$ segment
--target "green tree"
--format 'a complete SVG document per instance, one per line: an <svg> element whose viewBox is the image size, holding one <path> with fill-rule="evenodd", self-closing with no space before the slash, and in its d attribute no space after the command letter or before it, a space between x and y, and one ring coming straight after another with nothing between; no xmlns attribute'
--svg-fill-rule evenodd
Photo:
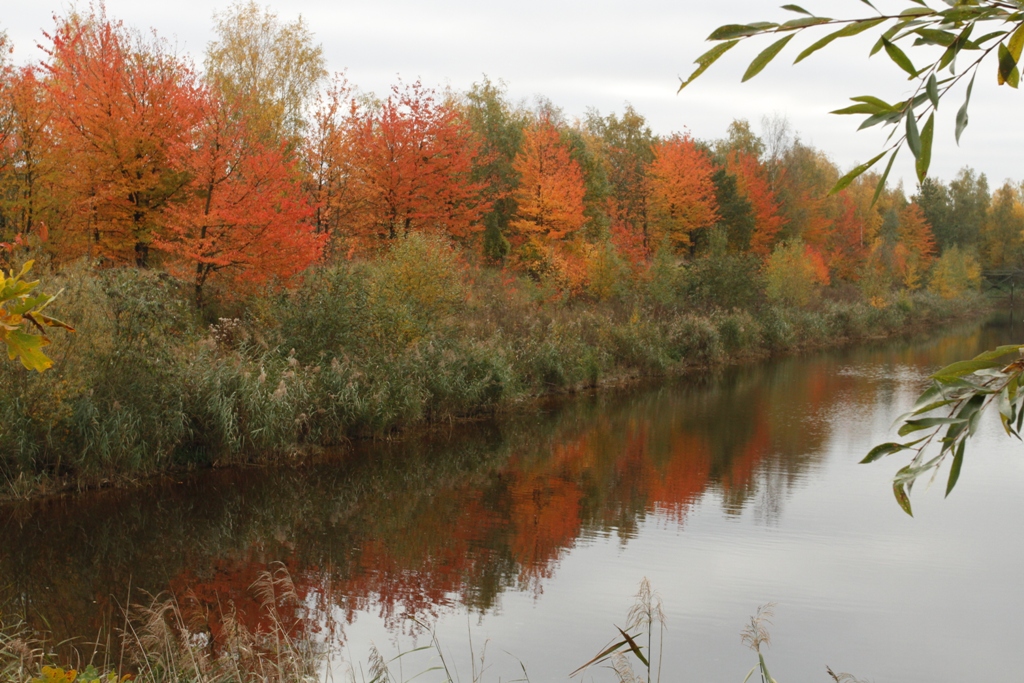
<svg viewBox="0 0 1024 683"><path fill-rule="evenodd" d="M744 119L733 120L729 125L725 138L715 142L715 151L719 156L724 157L733 152L749 154L760 160L767 150L762 139L753 132L748 121Z"/></svg>
<svg viewBox="0 0 1024 683"><path fill-rule="evenodd" d="M929 177L919 184L918 193L912 198L922 209L928 222L932 227L940 251L953 243L952 237L955 229L952 225L952 208L948 189L945 184L936 179Z"/></svg>
<svg viewBox="0 0 1024 683"><path fill-rule="evenodd" d="M755 218L751 204L739 191L736 177L727 171L723 160L719 160L719 164L713 176L715 187L715 196L718 206L719 221L718 226L725 230L728 250L736 252L745 252L749 250L752 236L755 226ZM695 237L699 248L701 239L699 235Z"/></svg>
<svg viewBox="0 0 1024 683"><path fill-rule="evenodd" d="M597 111L588 112L585 127L603 142L603 154L607 167L607 177L610 184L616 218L629 233L641 236L646 247L650 250L647 208L647 171L654 158L654 146L657 140L644 119L631 105L627 105L622 115L611 114L603 118Z"/></svg>
<svg viewBox="0 0 1024 683"><path fill-rule="evenodd" d="M475 134L481 142L480 151L474 162L473 181L484 184L486 197L490 200L491 209L484 217L484 254L493 261L502 261L511 248L507 237L509 222L516 213L516 204L512 195L518 183L518 178L512 164L521 146L525 129L529 121L529 114L525 110L515 107L508 101L505 84L501 81L494 83L485 76L481 82L474 83L465 97L463 108L466 118Z"/></svg>
<svg viewBox="0 0 1024 683"><path fill-rule="evenodd" d="M990 201L988 182L984 173L978 174L972 169L965 166L949 184L950 216L947 246L959 246L966 249L974 248L978 245L985 222Z"/></svg>
<svg viewBox="0 0 1024 683"><path fill-rule="evenodd" d="M586 217L585 234L593 242L599 242L607 239L611 222L607 209L607 201L613 194L613 187L609 179L608 170L603 152L601 140L583 127L573 126L562 129L562 141L569 148L571 157L579 166L583 174L585 190L584 203L584 213Z"/></svg>
<svg viewBox="0 0 1024 683"><path fill-rule="evenodd" d="M205 59L206 78L223 96L225 101L238 112L250 120L250 127L265 141L296 141L307 127L306 112L322 81L327 75L322 47L314 43L313 35L301 17L290 23L282 22L274 12L257 4L254 0L233 3L227 10L214 14L214 30L216 37L207 47Z"/></svg>

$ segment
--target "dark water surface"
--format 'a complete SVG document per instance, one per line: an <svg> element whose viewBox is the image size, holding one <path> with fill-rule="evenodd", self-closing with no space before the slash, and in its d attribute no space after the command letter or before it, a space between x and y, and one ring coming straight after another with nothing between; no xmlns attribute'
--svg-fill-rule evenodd
<svg viewBox="0 0 1024 683"><path fill-rule="evenodd" d="M324 628L307 636L337 642L333 668L341 674L349 660L365 661L371 642L388 655L428 640L409 616L436 628L442 646L464 682L472 679L468 652L486 649L487 681L521 677L520 659L534 683L561 679L597 652L623 622L638 584L645 575L662 595L667 613L665 680L741 681L755 658L740 642L739 631L759 604L777 602L768 661L774 676L785 681L828 681L825 665L875 682L1015 680L1020 667L1024 548L1024 447L1004 437L993 422L971 448L956 492L943 501L944 482L914 491L915 519L900 512L888 482L901 460L857 466L870 446L887 438L892 419L910 405L930 370L1012 339L1007 327L991 326L953 331L922 343L895 342L768 363L658 387L580 397L533 415L462 427L415 442L360 446L342 461L302 467L216 471L128 492L111 491L40 503L0 507L0 613L21 614L56 637L90 639L119 621L117 604L163 590L192 596L214 613L230 604L253 629L261 618L250 584L273 562L285 563L307 610Z"/></svg>

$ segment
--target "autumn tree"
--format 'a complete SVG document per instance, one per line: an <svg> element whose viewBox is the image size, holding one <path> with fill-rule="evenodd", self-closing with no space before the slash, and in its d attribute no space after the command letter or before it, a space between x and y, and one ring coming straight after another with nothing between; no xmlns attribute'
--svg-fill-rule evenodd
<svg viewBox="0 0 1024 683"><path fill-rule="evenodd" d="M559 125L562 142L569 150L570 158L577 163L581 171L585 190L583 202L585 219L583 229L585 239L592 243L604 242L608 240L611 221L608 211L613 193L613 189L609 179L607 161L604 152L602 140L577 121L574 125Z"/></svg>
<svg viewBox="0 0 1024 683"><path fill-rule="evenodd" d="M827 245L826 258L830 271L836 278L847 281L853 281L859 279L868 250L866 246L871 241L865 242L863 224L858 215L857 207L853 197L845 192L836 197L834 213Z"/></svg>
<svg viewBox="0 0 1024 683"><path fill-rule="evenodd" d="M393 87L391 95L376 106L353 110L349 121L354 169L360 188L349 200L358 206L351 213L347 230L356 245L367 247L416 231L441 233L464 242L482 230L482 218L490 207L483 194L484 184L474 179L474 162L479 154L479 142L453 101L439 101L436 93L417 83Z"/></svg>
<svg viewBox="0 0 1024 683"><path fill-rule="evenodd" d="M207 47L205 61L205 77L231 108L245 118L251 131L265 142L296 141L307 130L306 111L316 94L320 84L327 75L322 47L314 43L313 35L300 15L293 23L282 22L277 14L251 0L238 0L225 11L214 14L214 31L217 37Z"/></svg>
<svg viewBox="0 0 1024 683"><path fill-rule="evenodd" d="M569 149L562 142L558 128L548 117L543 116L526 129L520 152L515 158L513 166L520 179L513 196L517 204L517 214L510 224L517 246L526 243L541 249L551 242L567 239L585 224L584 199L586 191L582 172L577 162L572 159Z"/></svg>
<svg viewBox="0 0 1024 683"><path fill-rule="evenodd" d="M1007 181L993 193L987 216L983 237L983 254L987 267L996 268L1018 268L1024 265L1024 200L1020 186Z"/></svg>
<svg viewBox="0 0 1024 683"><path fill-rule="evenodd" d="M49 124L53 111L38 70L34 65L20 68L7 68L0 76L0 239L7 239L35 237L46 240L49 225L57 225L63 222L56 213L58 207L54 201L53 185L59 175L54 155L56 144Z"/></svg>
<svg viewBox="0 0 1024 683"><path fill-rule="evenodd" d="M896 274L902 281L903 287L911 291L919 290L924 283L924 277L934 257L934 241L929 227L919 206L910 203L899 213L898 237L893 250Z"/></svg>
<svg viewBox="0 0 1024 683"><path fill-rule="evenodd" d="M726 156L726 167L735 178L739 192L749 204L753 215L754 225L749 240L749 251L763 258L768 256L785 221L781 213L779 203L771 186L766 167L762 165L756 152L758 140L749 140L745 140Z"/></svg>
<svg viewBox="0 0 1024 683"><path fill-rule="evenodd" d="M205 110L185 172L189 179L186 196L167 209L165 236L156 240L155 246L171 255L170 269L193 283L197 305L203 305L204 286L213 275L220 275L231 283L233 291L245 290L273 279L285 281L304 269L319 256L326 235L317 235L310 221L312 211L302 190L296 161L288 154L285 143L262 142L245 129L245 121L211 93L205 103Z"/></svg>
<svg viewBox="0 0 1024 683"><path fill-rule="evenodd" d="M777 195L780 201L782 214L784 218L785 230L781 236L788 238L799 238L812 245L824 245L831 227L829 190L840 175L832 162L819 150L796 140L787 148L779 161L780 169L777 184Z"/></svg>
<svg viewBox="0 0 1024 683"><path fill-rule="evenodd" d="M355 103L353 94L345 78L339 75L318 95L308 131L302 146L302 154L306 191L314 210L313 223L316 233L328 236L325 248L332 249L341 245L345 230L353 216L357 216L363 210L361 190L355 156L354 142L349 125Z"/></svg>
<svg viewBox="0 0 1024 683"><path fill-rule="evenodd" d="M46 87L54 109L52 127L61 172L60 199L70 210L64 230L69 236L66 254L87 253L102 255L116 262L132 262L139 266L148 265L150 243L163 231L163 211L180 196L189 179L182 162L191 152L192 134L201 117L200 89L192 71L158 39L146 41L102 15L73 15L60 21L50 40Z"/></svg>
<svg viewBox="0 0 1024 683"><path fill-rule="evenodd" d="M648 214L654 236L659 240L666 239L676 248L688 248L692 245L691 234L695 230L712 226L720 219L715 200L714 168L707 153L698 147L691 137L676 135L655 144L654 159L648 171Z"/></svg>

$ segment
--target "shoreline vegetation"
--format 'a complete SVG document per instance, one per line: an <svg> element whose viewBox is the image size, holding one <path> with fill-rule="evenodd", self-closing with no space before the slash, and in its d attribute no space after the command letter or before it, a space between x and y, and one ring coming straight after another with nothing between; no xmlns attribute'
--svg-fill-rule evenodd
<svg viewBox="0 0 1024 683"><path fill-rule="evenodd" d="M13 64L6 35L0 35L0 266L9 272L34 259L45 292L64 291L51 309L76 332L57 332L48 347L15 304L0 303L19 340L35 349L25 367L50 368L34 374L11 362L0 365L0 499L136 479L166 471L291 456L409 427L506 410L539 396L639 376L660 376L761 356L885 335L974 313L982 273L1024 264L1022 190L1010 181L991 193L986 176L967 168L947 184L929 177L909 197L901 185L877 188L869 174L830 194L844 173L823 151L803 142L782 117L764 121L761 137L743 119L731 122L720 140L700 140L681 132L655 133L636 109L571 119L551 101L511 102L506 87L485 77L462 93L399 80L387 94L364 93L341 74L329 77L322 49L302 19L289 23L254 2L239 2L218 15L201 67L159 38L109 18L102 4L55 17L36 62Z"/></svg>
<svg viewBox="0 0 1024 683"><path fill-rule="evenodd" d="M441 238L413 234L399 240L380 259L344 261L308 271L302 284L292 291L272 290L236 306L237 315L206 323L189 300L187 286L163 273L132 268L94 270L84 263L42 274L50 289L63 289L56 308L78 332L57 336L47 349L55 364L46 373L29 373L13 362L0 366L0 425L0 501L36 497L60 491L123 484L156 474L197 468L300 458L359 439L386 437L402 430L518 409L540 397L608 384L705 370L776 355L895 335L978 314L988 306L972 291L948 300L934 293L901 291L867 302L855 291L817 288L803 307L771 298L764 275L741 256L722 253L686 262L662 255L642 277L624 270L610 279L613 289L604 295L567 298L554 283L471 262L473 255Z"/></svg>

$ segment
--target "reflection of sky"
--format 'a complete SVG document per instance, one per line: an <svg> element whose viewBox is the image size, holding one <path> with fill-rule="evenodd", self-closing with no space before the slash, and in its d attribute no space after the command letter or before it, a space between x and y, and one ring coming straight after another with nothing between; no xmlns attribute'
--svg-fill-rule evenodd
<svg viewBox="0 0 1024 683"><path fill-rule="evenodd" d="M865 161L884 145L885 134L880 127L854 134L860 119L826 114L848 104L848 97L870 93L891 101L909 95L902 73L881 55L868 60L869 36L838 42L797 66L790 66L798 51L817 36L797 39L757 78L741 86L739 77L766 42L734 49L680 97L675 92L680 77L691 73L693 60L708 48L703 39L720 24L769 19L778 22L795 17L762 0L719 0L710 4L674 0L592 1L570 0L522 0L512 3L453 0L366 2L335 0L276 0L269 3L287 20L302 14L321 42L331 71L348 69L350 80L365 90L385 94L398 73L408 80L420 77L428 85L465 89L484 74L507 81L512 99L545 97L564 109L570 118L584 115L589 106L608 113L631 101L659 134L688 129L698 138L718 139L731 119L744 117L756 124L764 115L785 114L806 140L820 147L846 169ZM1016 103L1016 92L994 86L994 66L989 64L972 96L971 123L958 149L951 133L959 101L942 105L937 122L932 172L948 180L965 163L987 172L993 182L1020 175L1021 127L1005 125ZM141 29L153 27L198 61L212 34L212 11L230 6L229 0L178 0L170 3L106 0L109 15ZM52 28L51 15L70 3L60 0L4 1L0 24L14 40L17 60L33 58L41 30ZM805 7L826 15L864 16L865 6L855 1L807 0ZM892 179L903 177L910 190L916 185L909 153L894 166ZM879 8L906 7L906 2L877 0Z"/></svg>
<svg viewBox="0 0 1024 683"><path fill-rule="evenodd" d="M640 577L647 576L664 599L669 618L666 636L665 680L739 681L755 660L739 642L739 631L759 603L778 602L767 660L773 675L782 680L826 680L825 665L878 683L950 680L1013 680L1018 667L1017 625L1024 610L1024 595L1017 589L1024 544L1014 522L1024 517L1024 464L1019 457L1020 446L1004 438L997 423L987 425L972 446L956 492L944 501L945 478L928 487L922 480L912 496L917 518L905 517L892 497L889 479L899 464L896 459L869 467L856 464L870 446L885 438L893 415L911 405L922 373L899 363L874 363L848 373L876 385L895 404L887 408L844 399L828 406L829 436L809 467L783 487L773 481L787 476L768 458L757 470L757 493L738 514L724 514L725 500L714 487L688 513L683 527L659 515L649 516L625 544L614 534L589 534L563 555L539 594L504 592L493 612L468 617L462 612L443 613L436 626L443 647L468 681L470 631L476 655L487 638L491 680L509 680L521 674L513 654L525 662L531 681L564 680L571 669L593 656L623 622ZM363 614L348 628L350 656L361 658L370 639L383 649L410 648L413 641L389 635L378 619ZM769 499L784 488L785 505ZM594 678L610 680L608 673L597 671Z"/></svg>

